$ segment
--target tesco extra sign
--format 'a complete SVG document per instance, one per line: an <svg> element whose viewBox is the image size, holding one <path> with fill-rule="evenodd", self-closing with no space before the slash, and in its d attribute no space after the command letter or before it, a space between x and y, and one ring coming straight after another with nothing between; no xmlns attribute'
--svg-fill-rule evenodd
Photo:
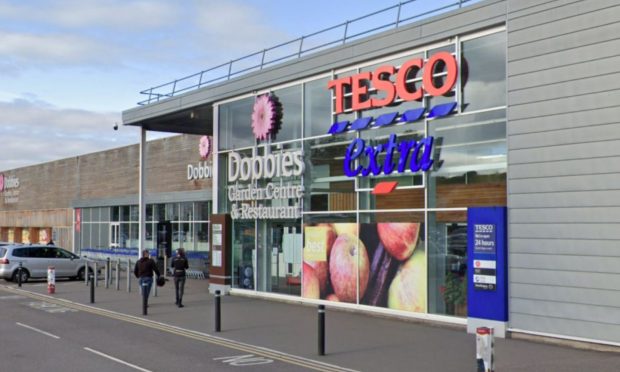
<svg viewBox="0 0 620 372"><path fill-rule="evenodd" d="M455 56L448 52L439 52L434 54L426 61L421 58L414 58L406 61L398 68L391 65L384 65L377 68L373 71L364 72L351 76L335 79L328 82L328 89L332 89L335 97L335 115L344 112L344 103L345 87L349 87L351 91L351 109L355 111L382 107L392 104L398 97L404 101L421 100L425 94L433 96L443 96L454 88L458 74L458 68ZM443 67L445 71L445 78L441 86L435 85L434 75L439 67ZM383 98L376 98L364 99L369 94L369 87L374 87L377 91L386 93ZM407 81L422 74L422 86L417 90ZM391 75L395 77L394 83L390 79Z"/></svg>

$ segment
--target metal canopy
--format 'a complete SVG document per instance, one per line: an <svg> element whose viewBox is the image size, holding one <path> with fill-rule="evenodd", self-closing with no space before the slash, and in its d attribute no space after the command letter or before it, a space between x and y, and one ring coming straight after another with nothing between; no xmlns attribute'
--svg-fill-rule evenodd
<svg viewBox="0 0 620 372"><path fill-rule="evenodd" d="M184 109L183 110L160 116L126 124L123 125L138 126L149 131L167 132L183 134L213 135L213 109L211 105L203 105L194 108Z"/></svg>

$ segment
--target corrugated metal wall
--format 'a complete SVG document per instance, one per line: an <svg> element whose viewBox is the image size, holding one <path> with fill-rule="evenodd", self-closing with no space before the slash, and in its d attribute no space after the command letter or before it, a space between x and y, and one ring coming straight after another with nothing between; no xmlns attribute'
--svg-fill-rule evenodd
<svg viewBox="0 0 620 372"><path fill-rule="evenodd" d="M508 175L510 296L510 324L512 328L620 343L620 37L620 4L614 0L561 1L507 0L508 74L508 131L509 165Z"/></svg>

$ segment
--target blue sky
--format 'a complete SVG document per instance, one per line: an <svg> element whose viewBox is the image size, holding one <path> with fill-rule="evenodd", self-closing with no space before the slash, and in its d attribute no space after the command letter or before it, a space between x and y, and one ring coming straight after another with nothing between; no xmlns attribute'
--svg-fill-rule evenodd
<svg viewBox="0 0 620 372"><path fill-rule="evenodd" d="M169 0L24 0L0 1L0 157L0 171L16 168L136 143L140 136L135 127L121 127L117 132L112 129L115 123L121 124L121 111L134 107L144 98L139 91L176 79L274 45L395 5L399 1L335 0L226 0L188 0L181 2ZM429 6L435 8L455 0L418 0L407 9L409 15ZM367 20L367 29L387 18L392 21L395 12ZM151 134L150 139L162 134Z"/></svg>

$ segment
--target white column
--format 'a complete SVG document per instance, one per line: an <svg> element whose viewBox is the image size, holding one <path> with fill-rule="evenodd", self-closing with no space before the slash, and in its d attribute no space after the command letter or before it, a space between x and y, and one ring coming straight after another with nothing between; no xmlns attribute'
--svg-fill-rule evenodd
<svg viewBox="0 0 620 372"><path fill-rule="evenodd" d="M146 206L144 198L145 184L145 175L146 171L145 162L146 130L141 126L141 131L139 151L139 229L138 260L141 256L141 253L144 248L145 232L145 226Z"/></svg>

